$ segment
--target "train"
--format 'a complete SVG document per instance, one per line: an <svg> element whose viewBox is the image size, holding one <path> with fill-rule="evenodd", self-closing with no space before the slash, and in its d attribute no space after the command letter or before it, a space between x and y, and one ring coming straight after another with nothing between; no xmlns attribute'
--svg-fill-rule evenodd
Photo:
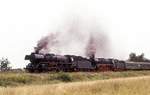
<svg viewBox="0 0 150 95"><path fill-rule="evenodd" d="M25 67L26 71L27 71L31 73L38 72L48 72L52 71L57 72L63 71L61 72L77 72L82 71L91 72L108 71L119 71L136 70L150 70L150 62L140 62L142 61L137 62L127 61L110 58L95 58L95 56L93 55L90 57L85 57L73 55L58 55L51 53L44 54L35 52L34 52L29 55L27 55L25 56L25 60L29 60L31 62Z"/></svg>

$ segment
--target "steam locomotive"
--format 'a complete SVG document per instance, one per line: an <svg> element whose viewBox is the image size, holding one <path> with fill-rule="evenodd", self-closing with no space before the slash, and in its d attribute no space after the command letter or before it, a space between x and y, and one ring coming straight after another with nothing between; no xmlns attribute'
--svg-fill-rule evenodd
<svg viewBox="0 0 150 95"><path fill-rule="evenodd" d="M58 55L50 53L45 54L34 52L30 54L25 56L25 60L29 60L30 62L26 67L25 69L29 72L41 72L56 71L56 72L60 71L69 72L86 71L118 71L135 70L150 70L150 63L148 62L132 62L115 59L97 58L93 55L88 58L82 57L83 56L67 55Z"/></svg>

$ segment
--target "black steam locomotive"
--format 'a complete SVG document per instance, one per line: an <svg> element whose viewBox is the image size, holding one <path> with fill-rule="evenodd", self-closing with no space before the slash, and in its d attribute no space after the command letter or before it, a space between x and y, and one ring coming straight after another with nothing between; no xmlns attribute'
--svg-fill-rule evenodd
<svg viewBox="0 0 150 95"><path fill-rule="evenodd" d="M79 56L71 55L60 55L50 54L52 53L45 54L37 53L35 52L25 56L25 60L30 60L31 64L30 62L26 67L26 70L29 72L39 72L58 71L70 72L81 71L117 71L134 70L150 70L150 63L148 62L131 62L114 59L96 58L95 58L93 54L91 57L87 58Z"/></svg>

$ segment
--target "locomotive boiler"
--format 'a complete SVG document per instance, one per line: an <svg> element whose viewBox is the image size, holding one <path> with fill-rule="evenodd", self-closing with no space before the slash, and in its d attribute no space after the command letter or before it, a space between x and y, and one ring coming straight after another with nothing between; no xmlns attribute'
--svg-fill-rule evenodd
<svg viewBox="0 0 150 95"><path fill-rule="evenodd" d="M29 55L27 55L25 56L25 60L29 60L30 62L26 67L25 69L29 72L41 72L56 71L56 72L60 71L69 72L86 71L118 71L135 70L150 70L150 63L148 62L135 62L119 60L117 59L95 58L94 55L88 58L80 56L70 55L58 55L50 53L44 54L36 52L34 52Z"/></svg>

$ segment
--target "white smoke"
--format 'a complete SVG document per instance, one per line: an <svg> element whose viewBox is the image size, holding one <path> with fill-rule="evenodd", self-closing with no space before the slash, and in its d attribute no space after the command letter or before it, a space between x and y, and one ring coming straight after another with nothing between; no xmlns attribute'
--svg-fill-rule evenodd
<svg viewBox="0 0 150 95"><path fill-rule="evenodd" d="M98 23L91 23L80 20L74 19L76 20L70 20L72 21L68 22L58 29L59 31L52 33L48 34L45 38L44 36L40 41L39 40L37 45L38 51L39 49L41 53L48 53L50 52L58 54L72 54L84 56L88 56L88 52L89 54L93 48L92 52L95 52L93 53L97 55L95 56L103 57L107 57L108 54L109 56L109 46L110 46L108 38L106 34L102 31L101 30L99 26L98 28ZM91 49L91 44L92 46L92 48ZM91 42L92 39L92 43Z"/></svg>

